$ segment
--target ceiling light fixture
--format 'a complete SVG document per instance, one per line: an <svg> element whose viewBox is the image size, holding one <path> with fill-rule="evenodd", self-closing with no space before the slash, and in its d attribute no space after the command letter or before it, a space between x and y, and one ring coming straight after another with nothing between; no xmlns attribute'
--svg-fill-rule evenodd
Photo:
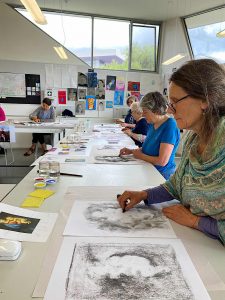
<svg viewBox="0 0 225 300"><path fill-rule="evenodd" d="M173 57L163 62L162 65L169 65L185 57L185 54L178 54Z"/></svg>
<svg viewBox="0 0 225 300"><path fill-rule="evenodd" d="M47 21L40 8L35 0L20 0L26 9L31 15L35 22L41 25L46 25L47 23Z"/></svg>
<svg viewBox="0 0 225 300"><path fill-rule="evenodd" d="M54 49L57 53L60 58L64 60L68 59L68 57L64 50L65 49L61 46L56 47L58 46L56 46L52 48L54 48Z"/></svg>
<svg viewBox="0 0 225 300"><path fill-rule="evenodd" d="M225 29L221 31L219 31L216 35L216 37L221 38L225 38Z"/></svg>

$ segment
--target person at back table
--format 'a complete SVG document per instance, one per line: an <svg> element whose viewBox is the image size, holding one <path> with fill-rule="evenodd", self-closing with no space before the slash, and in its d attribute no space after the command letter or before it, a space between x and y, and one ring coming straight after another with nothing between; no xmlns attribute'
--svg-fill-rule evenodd
<svg viewBox="0 0 225 300"><path fill-rule="evenodd" d="M143 118L144 116L149 124L147 136L141 148L137 149L133 149L123 148L120 151L120 155L124 155L133 154L134 158L140 159L153 164L156 168L162 175L167 180L175 171L176 166L175 161L175 154L179 144L180 138L180 132L178 128L175 120L167 115L167 111L168 105L166 100L161 93L157 92L152 92L145 95L142 99L140 105L143 111Z"/></svg>
<svg viewBox="0 0 225 300"><path fill-rule="evenodd" d="M141 147L147 135L148 130L149 126L146 120L143 116L143 111L138 102L134 102L131 106L131 113L136 123L135 127L132 129L126 128L123 132L132 138L135 143L138 147Z"/></svg>
<svg viewBox="0 0 225 300"><path fill-rule="evenodd" d="M184 226L190 227L201 231L210 237L221 241L225 246L225 72L224 68L211 59L200 59L187 62L171 75L169 89L169 110L174 116L180 129L187 129L189 132L186 140L184 144L183 151L180 163L175 173L170 179L160 186L143 191L126 191L118 198L121 208L127 210L144 200L147 205L173 200L176 199L181 203L164 208L163 212L167 217ZM126 206L126 199L130 199L130 204Z"/></svg>
<svg viewBox="0 0 225 300"><path fill-rule="evenodd" d="M129 108L129 109L126 116L125 117L124 122L119 119L116 120L116 123L120 124L124 129L125 131L125 128L129 128L134 128L135 126L136 121L134 119L131 113L131 109L130 108L133 103L136 102L137 98L136 97L132 95L133 96L129 96L126 101L127 105Z"/></svg>
<svg viewBox="0 0 225 300"><path fill-rule="evenodd" d="M54 107L51 106L51 99L47 98L44 98L41 106L37 108L34 112L29 115L29 118L33 121L37 123L42 122L55 122L56 116ZM46 145L44 139L45 134L41 133L33 133L32 136L32 144L30 148L24 153L24 156L30 156L35 151L37 143L39 142L41 146L43 153L41 154L45 154L47 152Z"/></svg>

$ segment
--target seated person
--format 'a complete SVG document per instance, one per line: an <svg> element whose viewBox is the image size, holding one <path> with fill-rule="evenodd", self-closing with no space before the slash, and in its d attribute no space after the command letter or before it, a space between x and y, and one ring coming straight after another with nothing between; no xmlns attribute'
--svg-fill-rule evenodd
<svg viewBox="0 0 225 300"><path fill-rule="evenodd" d="M124 192L118 199L121 208L127 210L144 200L147 205L168 201L176 198L181 204L172 205L163 209L163 213L169 218L178 223L201 231L210 237L219 240L225 245L225 92L225 72L221 65L210 59L190 60L171 75L169 89L169 96L170 102L169 107L170 111L174 116L180 129L188 129L189 133L185 142L180 163L175 173L170 179L160 186L143 191L134 192L128 191ZM126 205L126 199L130 199L130 203ZM205 75L210 73L210 77Z"/></svg>
<svg viewBox="0 0 225 300"><path fill-rule="evenodd" d="M133 150L125 148L120 150L120 155L133 154L135 158L137 158L153 164L156 168L162 175L167 180L175 171L176 166L175 163L175 154L178 147L179 142L180 138L180 132L178 128L175 120L167 115L167 109L168 105L166 99L158 92L152 92L145 95L141 100L140 105L143 110L143 115L146 119L149 124L148 134L141 148Z"/></svg>
<svg viewBox="0 0 225 300"><path fill-rule="evenodd" d="M146 120L142 115L143 112L138 102L134 102L131 106L131 113L136 123L135 127L132 129L130 129L126 128L123 132L132 138L135 143L138 147L141 147L146 137L148 130L149 126Z"/></svg>
<svg viewBox="0 0 225 300"><path fill-rule="evenodd" d="M0 122L2 122L6 120L6 116L4 111L2 107L0 105Z"/></svg>
<svg viewBox="0 0 225 300"><path fill-rule="evenodd" d="M55 110L51 105L52 100L48 98L44 98L41 106L37 108L34 112L29 115L29 118L33 121L37 123L42 122L55 122L56 117ZM32 143L31 147L24 153L24 156L30 156L35 151L37 142L40 142L43 153L44 154L47 152L46 147L46 143L45 145L44 138L45 134L41 133L33 133L32 136L33 136Z"/></svg>
<svg viewBox="0 0 225 300"><path fill-rule="evenodd" d="M124 122L119 119L116 120L116 123L120 124L123 127L134 128L135 126L135 121L131 113L131 109L129 109L126 116L124 120ZM137 98L134 96L129 96L126 101L127 104L129 108L131 107L132 103L136 102Z"/></svg>

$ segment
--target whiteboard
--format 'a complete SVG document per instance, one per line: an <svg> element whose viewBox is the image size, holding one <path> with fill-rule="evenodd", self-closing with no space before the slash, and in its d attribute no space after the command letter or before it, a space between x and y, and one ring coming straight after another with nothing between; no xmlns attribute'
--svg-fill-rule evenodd
<svg viewBox="0 0 225 300"><path fill-rule="evenodd" d="M25 74L7 73L0 73L0 96L1 98L12 97L21 97L25 98L26 96L25 78Z"/></svg>

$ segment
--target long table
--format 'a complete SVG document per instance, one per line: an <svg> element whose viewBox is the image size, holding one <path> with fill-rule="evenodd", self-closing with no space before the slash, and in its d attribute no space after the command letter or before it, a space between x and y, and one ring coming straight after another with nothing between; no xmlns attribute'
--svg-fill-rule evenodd
<svg viewBox="0 0 225 300"><path fill-rule="evenodd" d="M42 299L62 241L62 233L70 210L74 199L69 200L64 198L68 188L73 187L85 186L90 190L99 186L103 187L118 186L118 193L127 188L138 190L163 183L164 179L151 164L133 165L113 165L78 163L79 164L64 165L60 168L62 172L74 172L84 175L80 178L61 175L58 184L49 188L55 191L55 194L45 201L44 204L36 211L49 212L57 212L59 215L54 229L46 243L42 243L22 242L23 251L21 255L17 261L0 262L0 299L9 300L27 300L32 299L32 295L38 299ZM209 238L199 231L182 226L171 221L172 226L179 239L181 239L210 295L213 300L221 300L225 299L225 254L224 248L219 242ZM37 165L12 191L4 200L4 203L16 206L20 206L24 199L33 189L33 179L37 174Z"/></svg>

